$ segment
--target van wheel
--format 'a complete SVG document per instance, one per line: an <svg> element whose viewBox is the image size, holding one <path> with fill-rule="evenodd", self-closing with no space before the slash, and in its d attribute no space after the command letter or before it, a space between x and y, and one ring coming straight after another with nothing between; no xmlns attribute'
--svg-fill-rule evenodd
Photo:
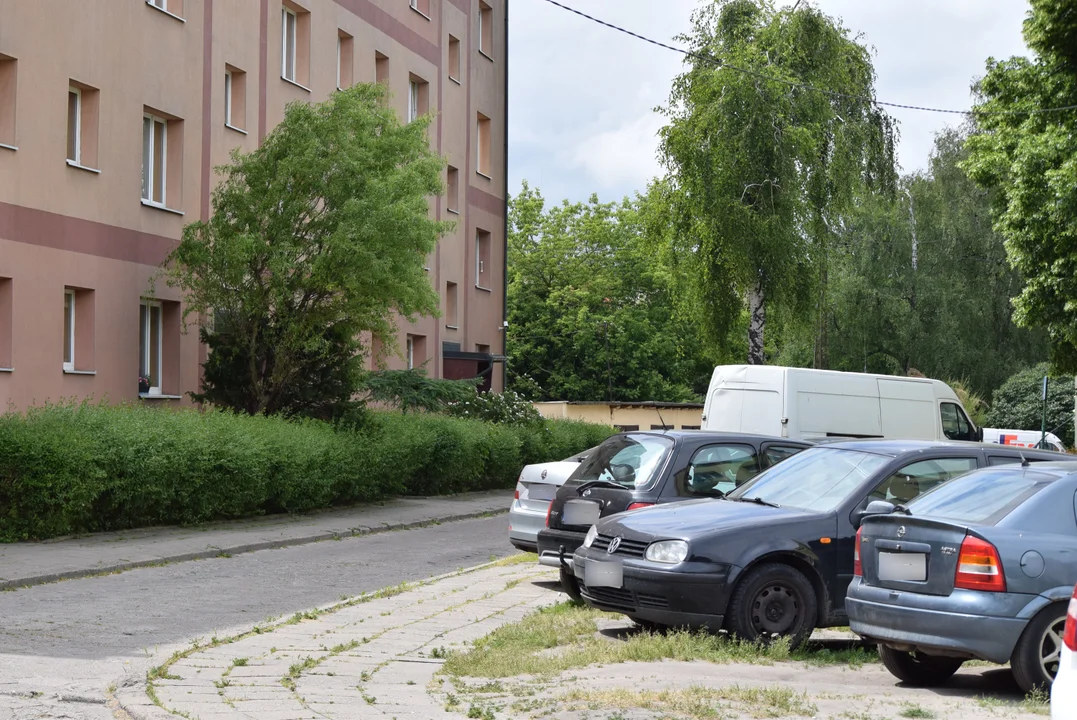
<svg viewBox="0 0 1077 720"><path fill-rule="evenodd" d="M1067 605L1063 603L1055 603L1043 610L1029 623L1017 644L1011 657L1011 667L1015 680L1022 691L1027 693L1037 688L1048 688L1058 672Z"/></svg>
<svg viewBox="0 0 1077 720"><path fill-rule="evenodd" d="M750 642L768 642L779 637L789 637L791 648L796 648L811 635L817 615L817 598L812 584L801 572L790 566L778 563L770 563L755 568L748 573L735 588L729 604L726 627L732 634Z"/></svg>
<svg viewBox="0 0 1077 720"><path fill-rule="evenodd" d="M582 603L583 599L581 594L578 581L572 573L561 567L560 572L560 583L564 592L575 602Z"/></svg>
<svg viewBox="0 0 1077 720"><path fill-rule="evenodd" d="M888 671L902 682L914 687L932 687L944 684L954 675L964 662L963 659L929 655L918 651L914 653L896 650L880 644L878 650L881 660Z"/></svg>

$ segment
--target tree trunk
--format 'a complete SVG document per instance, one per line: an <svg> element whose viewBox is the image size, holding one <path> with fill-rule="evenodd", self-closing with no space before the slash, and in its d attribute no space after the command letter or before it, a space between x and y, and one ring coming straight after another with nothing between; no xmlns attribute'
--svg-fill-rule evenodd
<svg viewBox="0 0 1077 720"><path fill-rule="evenodd" d="M763 365L765 360L764 351L765 303L765 295L761 283L757 282L755 286L749 290L748 296L749 312L749 322L748 337L749 341L748 354L748 363L752 365Z"/></svg>

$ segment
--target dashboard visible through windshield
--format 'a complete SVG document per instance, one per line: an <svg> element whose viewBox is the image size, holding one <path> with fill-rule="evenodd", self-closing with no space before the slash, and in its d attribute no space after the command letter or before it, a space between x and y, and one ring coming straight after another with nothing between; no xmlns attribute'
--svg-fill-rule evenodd
<svg viewBox="0 0 1077 720"><path fill-rule="evenodd" d="M576 485L592 482L612 483L631 490L648 488L657 478L657 474L674 445L671 439L655 435L630 434L612 437L597 448L568 479L566 485Z"/></svg>

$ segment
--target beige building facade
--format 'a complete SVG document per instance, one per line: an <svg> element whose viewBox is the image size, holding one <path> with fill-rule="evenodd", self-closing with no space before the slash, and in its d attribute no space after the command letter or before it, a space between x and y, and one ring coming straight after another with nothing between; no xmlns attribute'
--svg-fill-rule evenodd
<svg viewBox="0 0 1077 720"><path fill-rule="evenodd" d="M619 431L675 429L701 429L703 404L656 402L579 402L555 401L551 402L533 402L534 406L543 417L551 419L569 419L613 426Z"/></svg>
<svg viewBox="0 0 1077 720"><path fill-rule="evenodd" d="M428 259L429 279L442 298L442 317L399 324L399 354L390 365L424 367L430 377L482 377L495 391L503 387L507 78L506 0L0 0L0 405L17 409L63 399L147 400L163 404L186 404L185 394L198 389L206 348L199 343L193 317L184 332L182 295L152 278L189 222L208 219L216 166L227 163L232 149L253 150L283 117L286 103L320 101L357 82L386 82L402 119L434 111L430 142L447 160L446 195L430 200L431 215L457 224Z"/></svg>

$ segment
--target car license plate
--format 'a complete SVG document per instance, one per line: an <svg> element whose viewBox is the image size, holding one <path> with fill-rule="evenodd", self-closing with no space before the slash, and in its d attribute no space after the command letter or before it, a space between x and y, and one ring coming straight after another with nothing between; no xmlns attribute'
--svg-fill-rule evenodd
<svg viewBox="0 0 1077 720"><path fill-rule="evenodd" d="M546 484L532 484L527 486L528 499L539 501L548 501L553 499L556 494L557 489L555 486Z"/></svg>
<svg viewBox="0 0 1077 720"><path fill-rule="evenodd" d="M881 581L905 581L922 582L926 580L927 572L926 554L920 553L902 553L880 552L878 558L878 576Z"/></svg>
<svg viewBox="0 0 1077 720"><path fill-rule="evenodd" d="M584 569L584 584L589 587L603 587L620 588L623 584L623 567L620 561L600 561L588 560Z"/></svg>
<svg viewBox="0 0 1077 720"><path fill-rule="evenodd" d="M565 503L563 513L562 524L570 526L591 526L599 521L601 514L600 508L597 503L590 501L570 500Z"/></svg>

